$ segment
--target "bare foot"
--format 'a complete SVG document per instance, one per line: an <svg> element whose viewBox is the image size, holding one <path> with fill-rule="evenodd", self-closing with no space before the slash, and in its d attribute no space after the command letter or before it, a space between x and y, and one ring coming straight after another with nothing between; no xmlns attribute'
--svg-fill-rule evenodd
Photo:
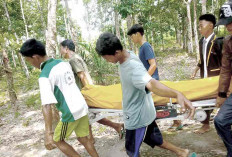
<svg viewBox="0 0 232 157"><path fill-rule="evenodd" d="M178 154L177 152L178 157L188 157L189 153L189 150L187 149L182 149L182 152L181 150Z"/></svg>
<svg viewBox="0 0 232 157"><path fill-rule="evenodd" d="M203 124L201 128L194 131L193 132L197 134L203 134L209 131L210 131L210 126L207 124Z"/></svg>

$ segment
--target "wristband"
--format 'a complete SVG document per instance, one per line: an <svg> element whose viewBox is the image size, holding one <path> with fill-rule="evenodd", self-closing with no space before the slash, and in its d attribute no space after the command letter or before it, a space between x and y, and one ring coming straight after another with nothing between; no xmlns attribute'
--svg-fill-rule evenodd
<svg viewBox="0 0 232 157"><path fill-rule="evenodd" d="M227 93L225 92L220 92L219 91L218 96L222 98L227 98Z"/></svg>

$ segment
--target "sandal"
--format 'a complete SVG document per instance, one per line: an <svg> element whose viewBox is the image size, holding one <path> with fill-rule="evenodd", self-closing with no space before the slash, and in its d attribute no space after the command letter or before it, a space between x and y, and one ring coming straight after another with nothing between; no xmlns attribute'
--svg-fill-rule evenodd
<svg viewBox="0 0 232 157"><path fill-rule="evenodd" d="M175 131L182 130L183 129L183 125L181 123L180 125L176 127L177 126L173 126L169 127L167 131Z"/></svg>
<svg viewBox="0 0 232 157"><path fill-rule="evenodd" d="M123 124L119 133L119 139L123 139L124 136L126 132L124 128L124 126Z"/></svg>

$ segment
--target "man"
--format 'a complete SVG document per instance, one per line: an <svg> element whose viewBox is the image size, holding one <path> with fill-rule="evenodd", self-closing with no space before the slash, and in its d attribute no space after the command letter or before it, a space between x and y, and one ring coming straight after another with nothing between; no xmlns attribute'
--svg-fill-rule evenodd
<svg viewBox="0 0 232 157"><path fill-rule="evenodd" d="M89 85L93 85L93 82L90 75L89 74L88 69L84 61L81 56L75 53L75 46L72 40L64 40L64 41L60 43L60 52L63 57L70 60L69 61L69 62L73 70L77 85L78 85L79 89L82 89L84 86ZM124 125L119 123L115 123L105 118L102 119L98 121L101 124L109 126L113 128L118 132L120 140L121 139L123 138L124 129ZM90 129L90 139L94 144L95 142L92 133L91 125L89 125ZM96 115L94 115L89 116L92 117Z"/></svg>
<svg viewBox="0 0 232 157"><path fill-rule="evenodd" d="M151 46L146 40L144 36L144 31L143 27L139 24L134 24L129 30L127 34L128 35L129 35L133 43L137 44L140 46L139 51L139 57L142 62L144 66L147 70L149 74L153 78L157 80L159 80L158 68L156 62L155 58L155 54Z"/></svg>
<svg viewBox="0 0 232 157"><path fill-rule="evenodd" d="M222 38L216 38L216 36L214 32L214 28L216 23L216 19L214 15L210 14L204 14L199 17L199 30L201 35L203 36L199 42L199 45L200 59L191 77L193 79L194 79L198 70L200 70L200 74L201 78L205 78L219 75L220 71L221 61ZM198 134L202 134L208 132L210 129L210 123L209 125L210 118L210 114L211 114L213 110L206 110L207 116L206 120L202 122L202 126L200 129L193 131Z"/></svg>
<svg viewBox="0 0 232 157"><path fill-rule="evenodd" d="M45 147L49 150L54 149L55 145L66 155L70 157L80 157L80 155L76 152L72 146L65 142L65 139L69 137L74 130L76 135L79 142L85 147L89 154L93 157L98 157L98 155L94 147L94 146L88 138L89 132L89 123L87 113L88 115L88 107L82 95L75 82L74 76L70 65L60 60L49 58L46 54L45 47L41 42L34 39L29 39L21 46L20 52L30 64L37 68L41 68L41 73L39 79L40 94L41 96L42 109L45 122ZM57 125L53 133L52 126L52 114L51 105L55 104L58 110L62 113L61 120Z"/></svg>
<svg viewBox="0 0 232 157"><path fill-rule="evenodd" d="M191 102L186 99L180 92L176 91L165 86L158 81L154 79L150 76L137 56L133 53L129 53L123 49L122 45L118 38L114 35L110 33L103 33L97 41L96 45L96 49L97 53L101 56L107 61L115 64L119 62L119 70L122 88L123 96L123 117L126 130L126 134L125 145L127 153L130 157L139 157L139 150L142 142L145 142L153 148L157 145L162 148L170 150L176 153L180 157L187 157L189 153L189 150L180 148L175 146L168 142L163 139L160 131L155 121L156 113L152 97L150 91L161 96L172 97L176 97L183 110L189 109L190 117L194 115L195 108L192 106Z"/></svg>
<svg viewBox="0 0 232 157"><path fill-rule="evenodd" d="M228 1L230 2L227 2L221 7L220 12L220 17L218 22L217 25L225 25L226 28L230 35L226 37L225 37L223 46L222 57L222 64L220 74L219 82L218 95L216 103L217 107L221 107L217 115L214 119L215 129L216 127L217 132L222 139L227 149L227 157L232 157L232 136L231 132L232 132L231 128L232 122L232 95L231 93L227 99L227 94L230 84L231 77L232 71L232 62L231 64L232 58L232 8L232 1Z"/></svg>
<svg viewBox="0 0 232 157"><path fill-rule="evenodd" d="M127 34L128 35L129 35L133 43L137 44L140 46L139 53L139 57L141 61L151 77L157 80L159 80L158 68L156 62L155 58L155 54L153 50L151 45L147 42L144 36L144 31L143 27L139 24L134 24L129 30ZM179 120L175 120L172 122L174 122L172 126L167 130L169 131L173 131L182 129L183 126Z"/></svg>

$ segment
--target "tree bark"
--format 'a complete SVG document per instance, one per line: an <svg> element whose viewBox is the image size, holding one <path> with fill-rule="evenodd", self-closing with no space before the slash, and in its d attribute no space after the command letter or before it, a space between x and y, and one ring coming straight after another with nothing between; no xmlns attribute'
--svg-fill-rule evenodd
<svg viewBox="0 0 232 157"><path fill-rule="evenodd" d="M56 56L56 44L57 40L56 35L56 12L57 4L57 0L49 0L48 3L48 11L47 24L46 41L46 51L48 56L51 57L55 58Z"/></svg>
<svg viewBox="0 0 232 157"><path fill-rule="evenodd" d="M24 14L23 3L22 5L22 0L20 0L20 6L23 20L25 28L26 33L26 37L28 40L29 36L26 20Z"/></svg>
<svg viewBox="0 0 232 157"><path fill-rule="evenodd" d="M1 1L3 2L3 4L5 11L7 19L8 19L9 25L8 27L9 31L13 31L14 33L14 35L16 39L17 44L19 44L19 40L17 34L16 33L12 28L12 24L8 11L5 0ZM22 54L19 54L20 58L18 58L20 63L20 66L21 64L28 79L29 77L29 72L26 64L24 60L21 55Z"/></svg>
<svg viewBox="0 0 232 157"><path fill-rule="evenodd" d="M44 34L46 34L46 26L45 21L43 17L43 12L40 6L39 0L36 0L37 4L37 7L40 13L40 17L42 25L44 30Z"/></svg>
<svg viewBox="0 0 232 157"><path fill-rule="evenodd" d="M77 53L79 49L78 40L78 35L77 37L78 32L76 28L75 30L76 27L74 27L78 24L75 24L71 16L69 5L67 0L63 0L65 1L66 12L68 21L67 22L68 29L69 33L70 36L72 41L74 42L75 46L75 50Z"/></svg>
<svg viewBox="0 0 232 157"><path fill-rule="evenodd" d="M17 99L16 93L14 88L13 73L11 68L9 64L9 61L8 56L6 52L5 48L1 49L3 50L3 63L4 71L6 75L7 83L8 91L10 99L11 104L14 108L15 112L17 111L17 107L16 103Z"/></svg>
<svg viewBox="0 0 232 157"><path fill-rule="evenodd" d="M207 10L206 9L206 4L207 0L201 0L202 6L202 14L206 14Z"/></svg>
<svg viewBox="0 0 232 157"><path fill-rule="evenodd" d="M193 46L192 42L193 44L192 39L192 30L191 17L190 8L191 0L188 0L187 2L184 0L185 4L186 2L187 10L187 16L188 30L188 42L187 40L188 44L188 53L192 53L193 51Z"/></svg>
<svg viewBox="0 0 232 157"><path fill-rule="evenodd" d="M115 19L115 23L116 35L119 39L120 40L121 40L120 29L119 16L117 11L115 10L114 9Z"/></svg>
<svg viewBox="0 0 232 157"><path fill-rule="evenodd" d="M195 50L197 54L197 60L199 60L199 45L198 36L197 21L196 5L196 0L193 0L194 6L194 29L195 43Z"/></svg>
<svg viewBox="0 0 232 157"><path fill-rule="evenodd" d="M126 19L127 23L127 32L132 26L132 19L130 15L126 17L128 18ZM133 50L133 44L130 39L127 38L128 40L130 50Z"/></svg>

